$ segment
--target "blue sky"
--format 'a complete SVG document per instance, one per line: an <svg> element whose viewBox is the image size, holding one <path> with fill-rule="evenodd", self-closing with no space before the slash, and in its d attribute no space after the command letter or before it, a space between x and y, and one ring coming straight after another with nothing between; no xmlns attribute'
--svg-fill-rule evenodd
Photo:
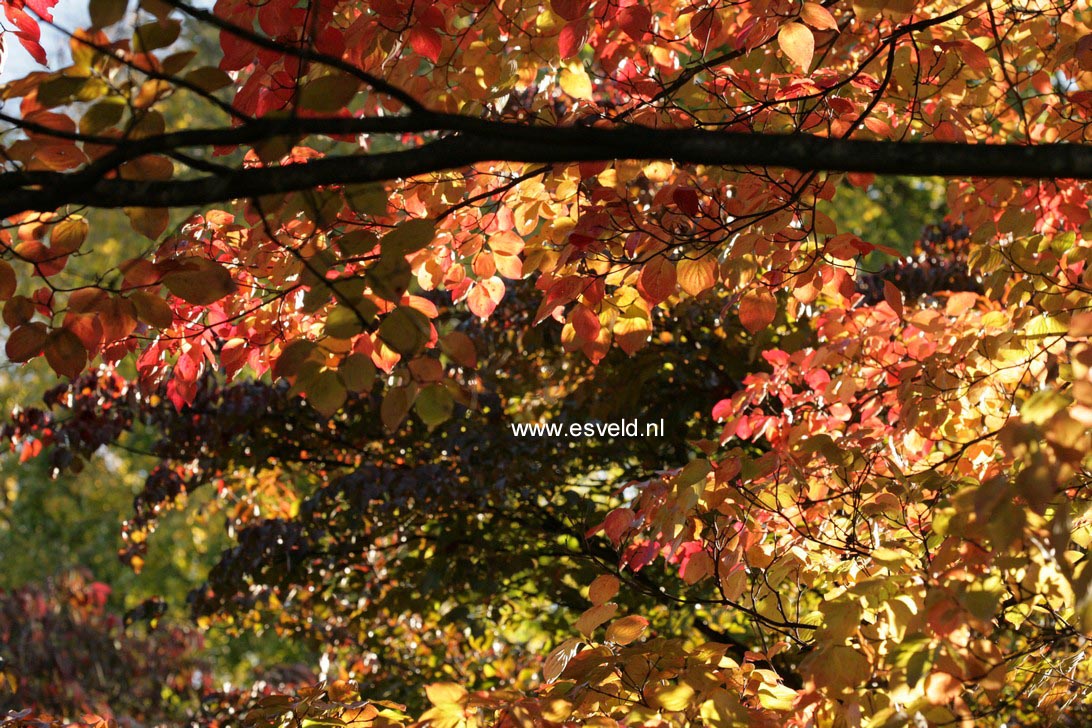
<svg viewBox="0 0 1092 728"><path fill-rule="evenodd" d="M0 70L0 83L21 78L31 71L43 69L25 51L14 35L7 33L4 38L3 66ZM56 24L67 29L86 27L89 21L88 10L88 0L59 0L54 9L54 16ZM69 55L68 50L68 40L63 34L51 27L43 24L41 42L47 53L51 67L56 68L67 64ZM189 0L193 6L209 8L214 0ZM6 21L0 12L0 22ZM4 22L5 27L11 28L10 24Z"/></svg>

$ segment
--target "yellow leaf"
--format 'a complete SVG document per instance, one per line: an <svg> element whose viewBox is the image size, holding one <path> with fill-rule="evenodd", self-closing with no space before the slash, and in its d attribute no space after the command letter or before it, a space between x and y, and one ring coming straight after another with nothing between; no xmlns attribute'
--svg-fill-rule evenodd
<svg viewBox="0 0 1092 728"><path fill-rule="evenodd" d="M437 707L447 705L461 705L465 700L468 692L461 686L454 683L445 682L443 683L434 683L427 685L425 689L427 697L431 703Z"/></svg>
<svg viewBox="0 0 1092 728"><path fill-rule="evenodd" d="M431 428L443 423L451 417L454 405L454 399L446 387L441 384L433 384L423 389L415 402L415 410L423 422Z"/></svg>
<svg viewBox="0 0 1092 728"><path fill-rule="evenodd" d="M552 682L560 676L569 662L579 651L582 641L577 638L570 638L559 645L548 655L543 668L543 677L546 682Z"/></svg>
<svg viewBox="0 0 1092 728"><path fill-rule="evenodd" d="M573 64L561 71L559 82L563 91L572 98L587 100L592 99L593 89L590 78L581 65Z"/></svg>
<svg viewBox="0 0 1092 728"><path fill-rule="evenodd" d="M686 710L690 706L695 694L693 689L689 686L684 684L662 685L653 690L650 702L662 710L674 712Z"/></svg>

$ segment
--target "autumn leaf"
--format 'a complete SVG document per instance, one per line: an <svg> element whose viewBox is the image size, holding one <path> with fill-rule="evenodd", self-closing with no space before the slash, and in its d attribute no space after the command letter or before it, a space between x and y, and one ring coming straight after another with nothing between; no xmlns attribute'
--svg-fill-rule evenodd
<svg viewBox="0 0 1092 728"><path fill-rule="evenodd" d="M321 414L326 417L331 416L341 408L347 397L347 391L345 386L337 372L330 370L322 370L307 386L305 392L308 402Z"/></svg>
<svg viewBox="0 0 1092 728"><path fill-rule="evenodd" d="M7 301L14 295L18 284L15 272L11 265L4 261L0 260L0 301Z"/></svg>
<svg viewBox="0 0 1092 728"><path fill-rule="evenodd" d="M87 351L79 337L67 329L61 328L55 330L49 334L44 343L44 350L47 361L52 369L59 375L74 378L83 371L87 363Z"/></svg>
<svg viewBox="0 0 1092 728"><path fill-rule="evenodd" d="M777 315L777 303L772 293L767 288L755 288L747 291L739 302L739 319L748 332L755 334L769 326Z"/></svg>
<svg viewBox="0 0 1092 728"><path fill-rule="evenodd" d="M638 281L638 288L646 300L653 305L660 303L676 292L677 275L674 263L663 256L655 256L643 265Z"/></svg>
<svg viewBox="0 0 1092 728"><path fill-rule="evenodd" d="M695 296L713 287L716 283L717 263L713 258L703 257L695 260L686 258L679 261L677 265L677 276L680 287L690 295Z"/></svg>
<svg viewBox="0 0 1092 728"><path fill-rule="evenodd" d="M617 577L607 574L602 574L595 579L589 587L589 591L588 598L595 606L603 604L614 597L619 591L620 583Z"/></svg>
<svg viewBox="0 0 1092 728"><path fill-rule="evenodd" d="M782 26L778 33L778 44L786 56L805 72L810 69L815 49L814 37L812 31L803 24L795 22L791 22Z"/></svg>
<svg viewBox="0 0 1092 728"><path fill-rule="evenodd" d="M194 305L207 305L218 301L236 290L236 286L230 272L220 263L205 258L191 257L172 262L163 278L163 283L172 294Z"/></svg>
<svg viewBox="0 0 1092 728"><path fill-rule="evenodd" d="M396 352L405 356L412 356L423 348L429 342L431 327L429 321L421 312L407 306L400 306L383 318L378 330L378 336Z"/></svg>
<svg viewBox="0 0 1092 728"><path fill-rule="evenodd" d="M591 100L593 93L593 89L590 77L581 65L573 64L562 69L559 79L560 86L565 93L571 97L583 100Z"/></svg>
<svg viewBox="0 0 1092 728"><path fill-rule="evenodd" d="M606 632L605 640L620 645L626 645L637 639L647 628L650 622L645 618L638 615L629 615L611 623Z"/></svg>
<svg viewBox="0 0 1092 728"><path fill-rule="evenodd" d="M838 30L837 22L834 17L827 8L818 3L805 1L802 5L800 15L800 19L805 23L818 30Z"/></svg>
<svg viewBox="0 0 1092 728"><path fill-rule="evenodd" d="M25 362L39 355L47 343L48 331L45 325L39 322L17 325L9 335L5 344L5 350L8 360L15 362Z"/></svg>
<svg viewBox="0 0 1092 728"><path fill-rule="evenodd" d="M144 291L135 291L129 295L129 299L132 303L139 319L144 322L159 329L169 328L173 324L174 313L167 301L157 295Z"/></svg>
<svg viewBox="0 0 1092 728"><path fill-rule="evenodd" d="M454 406L454 399L446 387L441 384L434 384L422 389L415 401L414 408L421 421L431 428L441 424L451 418Z"/></svg>

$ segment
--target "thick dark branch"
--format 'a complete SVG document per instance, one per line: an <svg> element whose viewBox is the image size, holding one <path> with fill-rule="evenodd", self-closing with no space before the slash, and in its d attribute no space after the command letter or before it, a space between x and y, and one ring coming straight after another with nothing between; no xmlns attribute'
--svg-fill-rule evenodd
<svg viewBox="0 0 1092 728"><path fill-rule="evenodd" d="M664 160L693 165L790 168L802 171L835 171L918 176L1092 179L1092 147L1071 144L1013 145L842 140L803 135L777 135L641 128L539 127L426 113L380 119L286 120L270 123L277 129L245 126L230 130L187 132L136 141L111 153L108 165L101 160L78 172L13 172L0 174L0 218L27 210L50 211L69 203L98 207L167 207L203 205L247 197L304 190L326 185L387 181L492 162L555 164L623 159ZM392 132L457 131L454 135L402 151L378 154L328 157L302 164L236 170L232 173L184 180L148 182L106 178L107 168L140 154L170 152L177 147L250 141L269 134L308 133L350 133L355 132Z"/></svg>

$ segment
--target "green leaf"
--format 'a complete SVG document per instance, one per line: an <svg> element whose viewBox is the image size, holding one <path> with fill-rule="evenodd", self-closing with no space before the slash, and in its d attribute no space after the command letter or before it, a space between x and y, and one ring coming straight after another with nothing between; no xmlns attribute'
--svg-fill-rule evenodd
<svg viewBox="0 0 1092 728"><path fill-rule="evenodd" d="M335 112L345 109L360 90L360 83L358 79L343 73L334 73L323 77L304 82L300 89L299 96L299 105L304 108L320 112Z"/></svg>
<svg viewBox="0 0 1092 728"><path fill-rule="evenodd" d="M329 417L339 410L346 400L347 396L347 391L345 386L337 372L330 370L323 370L311 381L305 392L308 401L322 416Z"/></svg>
<svg viewBox="0 0 1092 728"><path fill-rule="evenodd" d="M432 428L450 419L454 405L454 400L451 394L443 384L433 384L423 389L416 400L415 405L415 411L424 423Z"/></svg>
<svg viewBox="0 0 1092 728"><path fill-rule="evenodd" d="M176 19L165 19L140 25L135 29L133 37L133 46L135 51L144 53L169 46L178 39L182 23Z"/></svg>
<svg viewBox="0 0 1092 728"><path fill-rule="evenodd" d="M383 184L377 183L370 183L366 184L346 186L343 191L346 201L350 208L359 214L366 215L381 215L386 212L389 199L388 194Z"/></svg>
<svg viewBox="0 0 1092 728"><path fill-rule="evenodd" d="M310 361L321 363L323 358L322 353L314 342L304 339L298 339L288 344L282 351L272 368L273 376L278 377L287 377L297 375L305 362Z"/></svg>
<svg viewBox="0 0 1092 728"><path fill-rule="evenodd" d="M360 313L347 306L339 304L329 312L325 325L325 333L329 336L336 339L349 339L361 333L367 329L367 319Z"/></svg>
<svg viewBox="0 0 1092 728"><path fill-rule="evenodd" d="M212 92L232 85L233 81L227 73L218 68L205 66L197 68L191 71L184 76L184 80L206 92Z"/></svg>
<svg viewBox="0 0 1092 728"><path fill-rule="evenodd" d="M105 99L95 104L86 111L80 120L79 127L81 133L87 135L96 135L104 130L115 126L121 121L126 107L123 99L119 97Z"/></svg>
<svg viewBox="0 0 1092 728"><path fill-rule="evenodd" d="M352 353L339 364L338 371L348 390L359 393L371 390L376 376L376 367L369 357L360 353Z"/></svg>
<svg viewBox="0 0 1092 728"><path fill-rule="evenodd" d="M42 82L38 87L37 100L44 108L52 108L70 102L78 91L85 85L87 79L61 76Z"/></svg>
<svg viewBox="0 0 1092 728"><path fill-rule="evenodd" d="M410 265L402 255L388 255L385 250L379 260L368 269L365 275L367 282L374 292L385 300L396 303L400 301L405 293L412 278L412 271Z"/></svg>
<svg viewBox="0 0 1092 728"><path fill-rule="evenodd" d="M399 306L386 316L379 328L378 335L393 350L404 356L411 356L421 350L429 340L431 332L431 326L427 317L421 312L407 306Z"/></svg>
<svg viewBox="0 0 1092 728"><path fill-rule="evenodd" d="M383 252L384 256L388 254L402 256L411 254L428 246L435 237L436 232L433 221L426 219L411 219L400 224L382 239Z"/></svg>

